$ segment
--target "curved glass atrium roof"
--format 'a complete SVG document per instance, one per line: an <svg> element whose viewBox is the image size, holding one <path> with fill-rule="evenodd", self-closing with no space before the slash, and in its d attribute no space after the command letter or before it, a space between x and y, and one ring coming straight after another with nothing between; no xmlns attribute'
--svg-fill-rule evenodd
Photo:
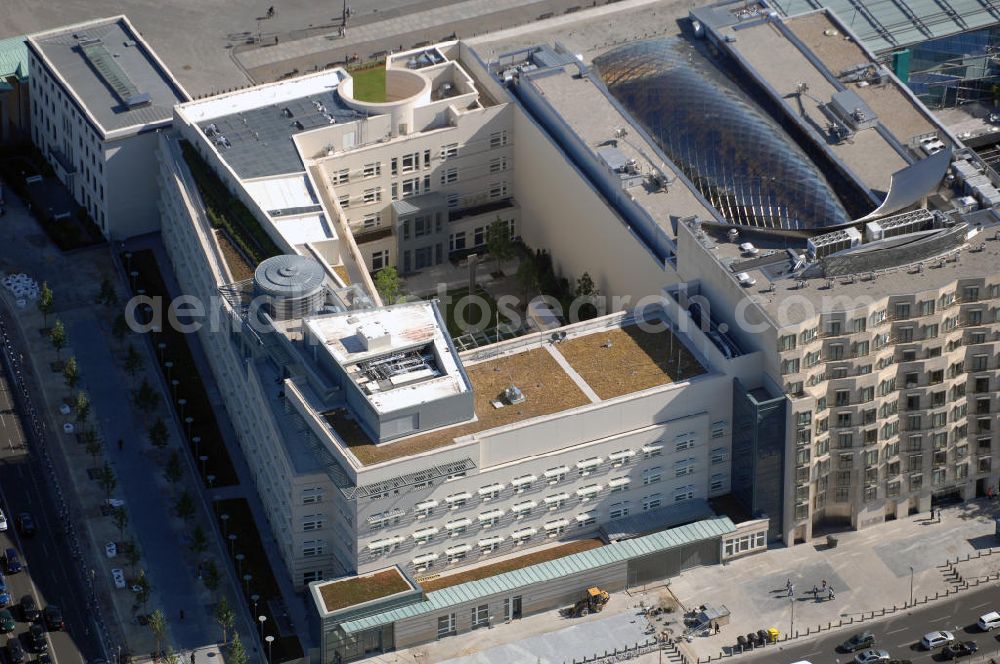
<svg viewBox="0 0 1000 664"><path fill-rule="evenodd" d="M673 161L727 220L735 224L774 229L810 229L850 223L851 219L826 179L800 147L776 124L735 92L716 80L719 76L709 68L696 65L691 54L691 46L677 39L665 38L629 43L599 56L593 63L608 88Z"/></svg>

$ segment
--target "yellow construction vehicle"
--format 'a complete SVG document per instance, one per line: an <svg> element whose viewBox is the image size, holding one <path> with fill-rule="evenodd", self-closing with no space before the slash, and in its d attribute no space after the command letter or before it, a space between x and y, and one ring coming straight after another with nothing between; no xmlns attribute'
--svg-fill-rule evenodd
<svg viewBox="0 0 1000 664"><path fill-rule="evenodd" d="M566 610L571 617L579 617L602 611L610 598L609 593L598 587L592 587L587 590L587 596L579 601L572 607Z"/></svg>

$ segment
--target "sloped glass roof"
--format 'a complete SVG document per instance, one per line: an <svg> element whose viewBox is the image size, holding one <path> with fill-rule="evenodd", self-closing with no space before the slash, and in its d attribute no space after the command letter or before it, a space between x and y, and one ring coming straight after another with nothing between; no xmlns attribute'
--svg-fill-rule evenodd
<svg viewBox="0 0 1000 664"><path fill-rule="evenodd" d="M784 130L736 91L721 81L719 75L693 57L691 47L677 38L662 38L629 43L598 57L593 64L610 91L722 215L733 224L773 229L807 229L841 225L851 219L820 170Z"/></svg>

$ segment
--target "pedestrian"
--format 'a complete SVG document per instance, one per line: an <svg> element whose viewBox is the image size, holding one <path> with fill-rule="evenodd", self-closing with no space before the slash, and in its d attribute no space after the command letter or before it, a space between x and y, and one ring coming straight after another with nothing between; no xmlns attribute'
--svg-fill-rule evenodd
<svg viewBox="0 0 1000 664"><path fill-rule="evenodd" d="M194 651L192 651L190 660L191 664L195 664L196 656Z"/></svg>
<svg viewBox="0 0 1000 664"><path fill-rule="evenodd" d="M815 584L814 585L812 589L812 593L814 596L814 597L818 595L819 591L819 590Z"/></svg>
<svg viewBox="0 0 1000 664"><path fill-rule="evenodd" d="M935 511L933 507L931 507L930 512L930 518L932 521L935 517Z"/></svg>
<svg viewBox="0 0 1000 664"><path fill-rule="evenodd" d="M714 624L714 630L715 634L718 634L720 630L720 626L718 622L716 621Z"/></svg>
<svg viewBox="0 0 1000 664"><path fill-rule="evenodd" d="M824 578L824 580L822 580L822 589L825 591L827 588L827 582Z"/></svg>
<svg viewBox="0 0 1000 664"><path fill-rule="evenodd" d="M792 586L792 583L789 577L787 580L786 578L786 583L785 587L786 591Z"/></svg>
<svg viewBox="0 0 1000 664"><path fill-rule="evenodd" d="M794 585L790 584L788 588L788 596L791 597L794 595Z"/></svg>
<svg viewBox="0 0 1000 664"><path fill-rule="evenodd" d="M832 586L828 587L828 598L831 600L835 599L834 591L833 590Z"/></svg>

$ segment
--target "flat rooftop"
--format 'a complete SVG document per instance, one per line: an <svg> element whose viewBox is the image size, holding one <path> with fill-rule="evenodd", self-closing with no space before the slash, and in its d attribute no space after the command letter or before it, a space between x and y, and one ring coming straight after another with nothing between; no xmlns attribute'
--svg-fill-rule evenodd
<svg viewBox="0 0 1000 664"><path fill-rule="evenodd" d="M304 319L304 325L309 333L307 339L319 343L359 387L375 410L381 413L390 412L468 391L468 387L461 373L457 356L450 345L431 302L409 302L382 309L362 310Z"/></svg>
<svg viewBox="0 0 1000 664"><path fill-rule="evenodd" d="M907 166L909 162L895 147L873 128L858 131L849 141L830 144L824 131L830 121L822 109L839 89L819 67L792 41L785 35L776 23L764 21L717 28L724 38L733 38L725 46L772 90L789 115L801 118L812 130L817 143L827 146L830 152L846 166L866 189L883 194L888 191L892 173ZM868 57L855 45L838 32L836 36L825 36L820 29L825 53L840 53L839 60L854 60L853 65L869 62ZM817 23L825 19L827 29L835 28L825 15L816 20L816 14L800 27L811 37ZM900 95L894 100L899 108L912 103ZM883 120L882 113L867 96L862 96ZM910 135L897 136L898 140L905 144ZM797 93L803 84L808 88L803 94ZM796 25L793 18L788 27Z"/></svg>
<svg viewBox="0 0 1000 664"><path fill-rule="evenodd" d="M561 69L554 69L542 76L532 76L530 82L544 95L546 100L584 143L596 152L596 147L610 140L617 140L617 148L629 159L635 159L641 173L662 172L673 184L666 188L655 190L648 187L643 179L637 184L626 189L670 237L675 237L672 220L693 216L705 219L716 219L716 213L705 205L700 198L680 180L675 180L678 174L668 164L656 157L660 152L635 131L628 131L624 137L616 138L615 128L633 128L632 118L623 115L602 90L587 77L574 78L575 67L568 66Z"/></svg>
<svg viewBox="0 0 1000 664"><path fill-rule="evenodd" d="M376 445L342 409L324 413L324 417L362 465L370 465L417 454L451 444L458 438L542 416L560 412L691 378L706 372L690 352L661 323L647 331L634 324L612 322L607 327L586 329L555 344L547 342L527 348L522 338L496 345L497 356L490 356L491 346L463 353L463 361L474 395L476 420ZM522 403L506 404L503 394L510 385L518 386L525 398ZM682 359L678 372L677 356Z"/></svg>
<svg viewBox="0 0 1000 664"><path fill-rule="evenodd" d="M327 612L331 612L370 601L383 598L413 589L408 580L401 574L397 568L393 567L388 569L382 570L359 576L355 576L329 581L317 587Z"/></svg>
<svg viewBox="0 0 1000 664"><path fill-rule="evenodd" d="M123 15L66 27L29 36L28 41L63 81L81 106L85 108L105 134L126 128L170 122L174 105L189 101L188 95Z"/></svg>

